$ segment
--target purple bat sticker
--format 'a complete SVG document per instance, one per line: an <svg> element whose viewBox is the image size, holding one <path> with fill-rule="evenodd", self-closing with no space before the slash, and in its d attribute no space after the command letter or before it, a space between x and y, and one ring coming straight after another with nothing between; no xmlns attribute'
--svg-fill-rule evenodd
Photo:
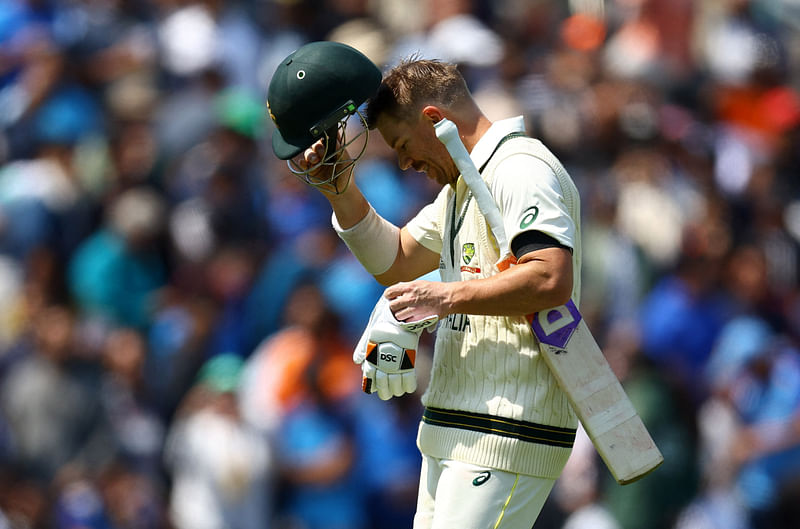
<svg viewBox="0 0 800 529"><path fill-rule="evenodd" d="M541 343L564 349L573 333L581 321L582 317L580 313L571 299L567 304L540 312L533 315L531 326L534 333Z"/></svg>

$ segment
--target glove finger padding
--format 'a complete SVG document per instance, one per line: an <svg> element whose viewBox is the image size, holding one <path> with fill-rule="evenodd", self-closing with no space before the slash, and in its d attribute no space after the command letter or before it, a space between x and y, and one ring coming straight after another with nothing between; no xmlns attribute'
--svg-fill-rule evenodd
<svg viewBox="0 0 800 529"><path fill-rule="evenodd" d="M378 370L374 370L374 381L368 393L377 392L379 397L383 400L387 400L393 397L399 397L406 393L413 393L417 388L416 374L413 370L403 373L397 373L391 374ZM365 365L370 364L365 361Z"/></svg>
<svg viewBox="0 0 800 529"><path fill-rule="evenodd" d="M375 386L379 397L383 400L387 400L394 396L389 387L389 375L382 371L377 370L375 377Z"/></svg>
<svg viewBox="0 0 800 529"><path fill-rule="evenodd" d="M376 374L377 370L374 364L368 362L364 362L361 364L362 368L362 391L368 394L373 393L377 391L377 387L375 381Z"/></svg>
<svg viewBox="0 0 800 529"><path fill-rule="evenodd" d="M402 378L406 373L401 374L399 373L397 374L387 374L389 389L393 396L402 396L405 392L403 387Z"/></svg>
<svg viewBox="0 0 800 529"><path fill-rule="evenodd" d="M417 387L417 379L415 371L399 374L402 380L402 388L405 393L412 393L416 391Z"/></svg>

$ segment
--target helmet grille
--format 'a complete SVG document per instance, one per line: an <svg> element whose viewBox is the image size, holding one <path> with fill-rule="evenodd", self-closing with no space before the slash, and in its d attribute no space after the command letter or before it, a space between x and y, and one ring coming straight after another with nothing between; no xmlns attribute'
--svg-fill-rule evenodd
<svg viewBox="0 0 800 529"><path fill-rule="evenodd" d="M337 194L344 193L353 177L348 178L343 184L338 181L340 176L347 172L364 154L368 142L369 134L366 118L359 110L355 110L354 114L346 116L338 121L335 126L325 129L321 137L325 145L325 153L319 163L304 169L292 159L287 161L288 168L293 174L309 185L322 188L327 192ZM348 138L347 127L349 122L354 116L358 116L358 132ZM353 155L349 154L347 148L356 145L357 154ZM325 174L323 178L317 177L319 173Z"/></svg>

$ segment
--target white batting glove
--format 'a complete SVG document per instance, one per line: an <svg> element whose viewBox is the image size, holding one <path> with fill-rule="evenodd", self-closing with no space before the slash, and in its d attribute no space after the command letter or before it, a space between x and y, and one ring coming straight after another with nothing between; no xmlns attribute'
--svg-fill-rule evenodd
<svg viewBox="0 0 800 529"><path fill-rule="evenodd" d="M415 322L399 322L390 311L388 300L382 296L371 313L369 322L356 347L353 357L354 363L362 365L362 390L367 393L377 392L381 400L387 400L393 396L400 396L406 393L413 393L417 387L415 368L416 352L419 339L422 330L435 324L438 320L438 316L434 315Z"/></svg>

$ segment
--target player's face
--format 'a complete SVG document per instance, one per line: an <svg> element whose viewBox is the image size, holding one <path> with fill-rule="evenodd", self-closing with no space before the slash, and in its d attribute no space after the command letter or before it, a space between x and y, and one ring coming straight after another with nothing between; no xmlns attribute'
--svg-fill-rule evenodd
<svg viewBox="0 0 800 529"><path fill-rule="evenodd" d="M382 116L377 123L377 128L388 145L397 153L399 169L404 170L412 168L419 172L425 172L428 177L441 185L454 184L459 176L459 171L443 144L436 138L433 122L423 116L414 123L397 120L387 116Z"/></svg>

